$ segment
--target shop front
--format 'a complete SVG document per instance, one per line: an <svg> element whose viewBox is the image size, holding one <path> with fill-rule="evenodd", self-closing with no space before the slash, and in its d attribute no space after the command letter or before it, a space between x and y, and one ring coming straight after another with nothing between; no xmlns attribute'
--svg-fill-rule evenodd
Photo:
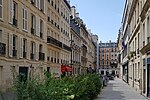
<svg viewBox="0 0 150 100"><path fill-rule="evenodd" d="M73 67L67 66L69 65L63 65L62 63L61 68L62 75L61 73L61 75L62 77L67 76L71 76L73 71Z"/></svg>

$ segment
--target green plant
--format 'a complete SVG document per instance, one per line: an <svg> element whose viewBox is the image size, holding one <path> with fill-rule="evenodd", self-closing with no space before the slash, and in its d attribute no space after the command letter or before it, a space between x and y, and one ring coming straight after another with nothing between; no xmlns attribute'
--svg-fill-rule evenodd
<svg viewBox="0 0 150 100"><path fill-rule="evenodd" d="M16 99L22 100L26 99L31 100L91 100L95 98L99 93L101 89L101 82L99 76L100 75L94 74L88 74L83 76L75 77L66 77L59 79L57 79L51 76L49 73L45 73L45 80L41 83L39 83L38 78L32 79L33 80L21 81L20 82L19 75L14 84L15 92L17 96Z"/></svg>

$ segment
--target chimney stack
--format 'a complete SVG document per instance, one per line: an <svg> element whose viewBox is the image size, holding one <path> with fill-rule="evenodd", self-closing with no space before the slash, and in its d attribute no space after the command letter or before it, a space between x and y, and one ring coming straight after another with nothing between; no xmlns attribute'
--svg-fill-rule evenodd
<svg viewBox="0 0 150 100"><path fill-rule="evenodd" d="M76 15L76 11L75 6L72 6L71 9L71 15L73 16L73 20L74 19Z"/></svg>

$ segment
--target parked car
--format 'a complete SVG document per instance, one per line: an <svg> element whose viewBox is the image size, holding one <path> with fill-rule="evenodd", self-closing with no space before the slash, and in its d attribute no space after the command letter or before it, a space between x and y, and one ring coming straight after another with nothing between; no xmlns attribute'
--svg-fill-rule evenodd
<svg viewBox="0 0 150 100"><path fill-rule="evenodd" d="M110 76L109 79L110 80L114 80L114 76Z"/></svg>

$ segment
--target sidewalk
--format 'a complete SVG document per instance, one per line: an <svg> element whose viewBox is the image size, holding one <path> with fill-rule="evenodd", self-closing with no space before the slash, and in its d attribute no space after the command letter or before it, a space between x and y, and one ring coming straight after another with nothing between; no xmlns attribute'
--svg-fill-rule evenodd
<svg viewBox="0 0 150 100"><path fill-rule="evenodd" d="M143 96L141 95L131 87L120 79L116 79L114 80L110 80L106 88L105 86L103 90L102 88L102 92L99 94L97 99L94 100L148 100Z"/></svg>

